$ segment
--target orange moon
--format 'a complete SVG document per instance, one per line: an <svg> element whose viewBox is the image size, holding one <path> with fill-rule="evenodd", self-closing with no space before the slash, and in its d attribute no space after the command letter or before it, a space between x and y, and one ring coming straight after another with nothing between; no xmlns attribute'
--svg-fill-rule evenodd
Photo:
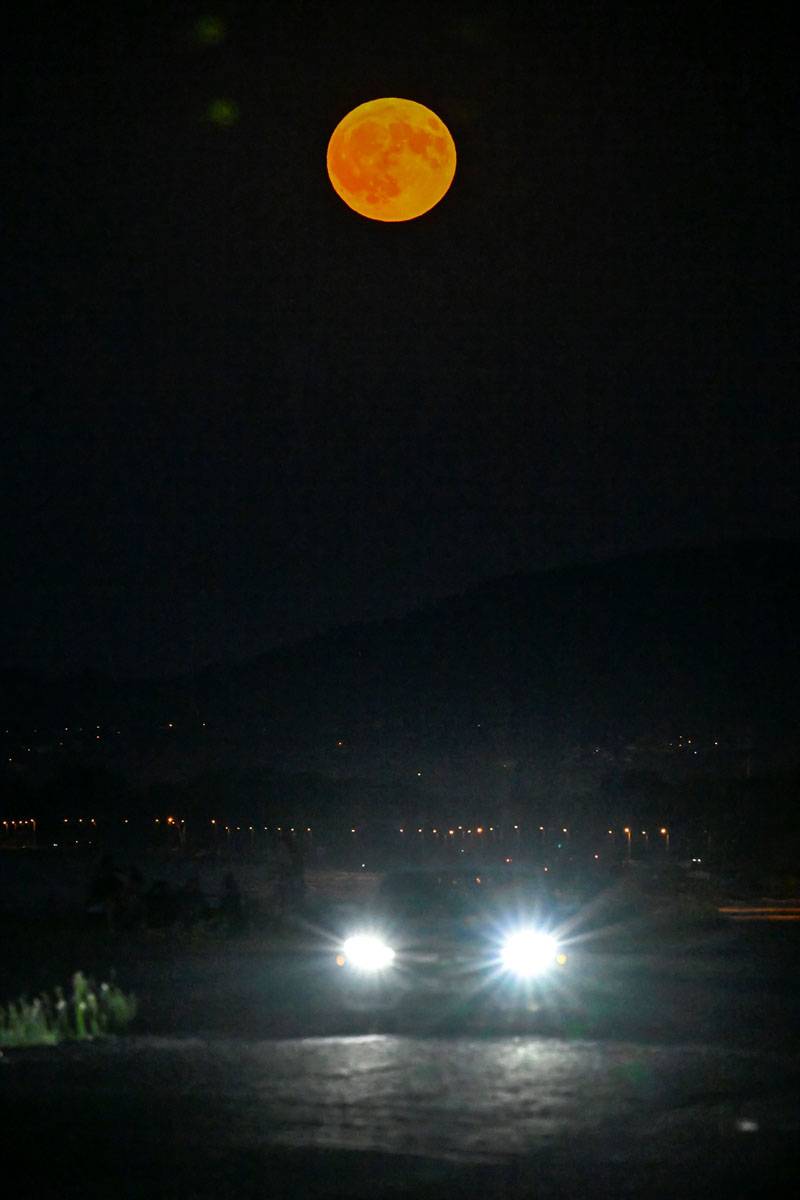
<svg viewBox="0 0 800 1200"><path fill-rule="evenodd" d="M348 113L334 129L327 149L327 169L332 186L340 197L351 209L368 218L386 222L406 221L420 216L435 206L449 189L455 173L456 153L454 141L448 129L433 111L414 101L391 97L365 102Z"/></svg>

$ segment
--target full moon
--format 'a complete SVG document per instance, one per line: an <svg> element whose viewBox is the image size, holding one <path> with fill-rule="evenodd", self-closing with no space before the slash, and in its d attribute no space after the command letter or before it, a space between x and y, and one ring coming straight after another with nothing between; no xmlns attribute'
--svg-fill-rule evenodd
<svg viewBox="0 0 800 1200"><path fill-rule="evenodd" d="M435 206L447 192L455 174L456 150L450 131L433 111L414 101L391 97L365 102L348 113L334 129L327 149L327 168L331 183L337 193L351 209L368 218L388 222L406 221L420 216Z"/></svg>

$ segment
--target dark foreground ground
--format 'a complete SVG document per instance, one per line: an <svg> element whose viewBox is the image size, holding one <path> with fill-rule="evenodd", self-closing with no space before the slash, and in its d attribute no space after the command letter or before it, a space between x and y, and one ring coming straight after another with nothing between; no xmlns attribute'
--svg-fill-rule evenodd
<svg viewBox="0 0 800 1200"><path fill-rule="evenodd" d="M798 1058L724 1048L532 1037L424 1039L378 1035L370 1037L260 1041L139 1038L120 1044L9 1055L0 1080L7 1165L14 1164L14 1195L28 1197L148 1197L631 1196L662 1197L796 1195L796 1146L800 1126Z"/></svg>
<svg viewBox="0 0 800 1200"><path fill-rule="evenodd" d="M87 931L82 921L12 920L1 928L2 993L51 985L79 966L103 976L110 965L141 1000L142 1014L131 1037L102 1044L7 1052L0 1062L0 1124L4 1163L16 1197L269 1197L628 1196L661 1197L797 1195L796 1153L800 1122L800 924L718 925L672 937L653 935L576 945L560 981L523 1014L492 1013L457 1000L428 1000L387 1015L350 1012L340 1001L330 951L312 929L285 937L266 930L223 942L171 935L118 939Z"/></svg>

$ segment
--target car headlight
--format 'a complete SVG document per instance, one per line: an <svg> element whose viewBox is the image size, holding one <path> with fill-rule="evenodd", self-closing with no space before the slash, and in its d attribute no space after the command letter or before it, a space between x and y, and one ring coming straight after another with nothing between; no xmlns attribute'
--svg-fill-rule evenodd
<svg viewBox="0 0 800 1200"><path fill-rule="evenodd" d="M501 948L501 962L506 969L520 978L530 978L544 973L563 957L559 955L559 948L556 939L548 934L530 928L513 933L507 937Z"/></svg>
<svg viewBox="0 0 800 1200"><path fill-rule="evenodd" d="M349 965L358 970L368 972L383 970L390 966L395 957L395 951L376 935L356 935L347 939L342 948L342 956Z"/></svg>

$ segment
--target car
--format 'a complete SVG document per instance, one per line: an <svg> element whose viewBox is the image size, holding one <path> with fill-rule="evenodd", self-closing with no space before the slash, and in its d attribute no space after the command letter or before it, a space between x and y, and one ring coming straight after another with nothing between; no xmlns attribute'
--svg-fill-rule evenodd
<svg viewBox="0 0 800 1200"><path fill-rule="evenodd" d="M530 876L490 867L465 869L429 868L388 873L370 904L359 910L351 908L343 916L336 934L335 956L340 996L349 1008L376 1011L443 1003L465 1010L480 1007L534 1010L541 1006L560 972L567 968L568 956L559 938L570 912L562 899L546 891Z"/></svg>

